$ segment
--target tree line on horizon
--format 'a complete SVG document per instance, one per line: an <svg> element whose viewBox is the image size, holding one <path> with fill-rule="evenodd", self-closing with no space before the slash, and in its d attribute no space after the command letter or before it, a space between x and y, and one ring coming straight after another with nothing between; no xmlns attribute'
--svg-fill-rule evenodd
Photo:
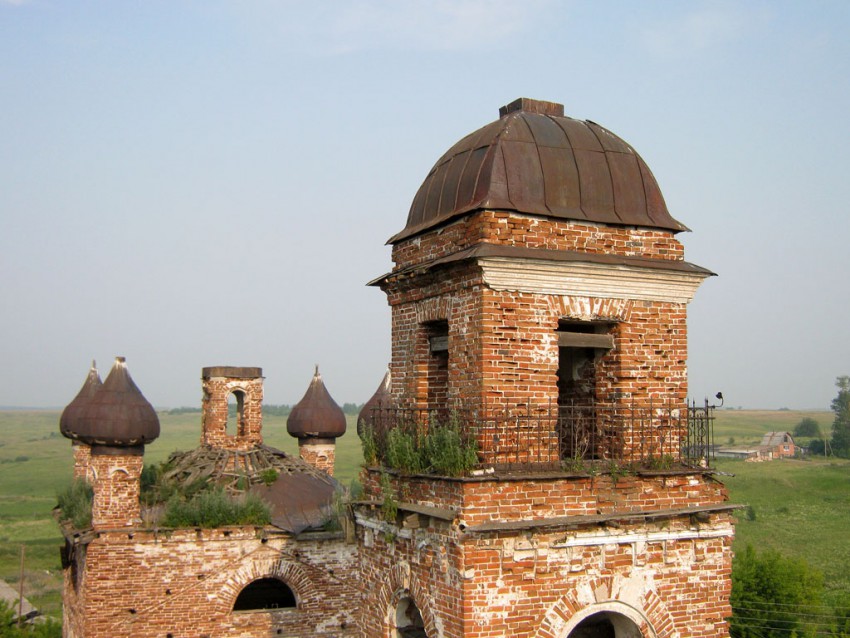
<svg viewBox="0 0 850 638"><path fill-rule="evenodd" d="M262 407L263 414L269 416L288 416L295 405L283 404L266 404L264 403ZM165 414L172 415L195 413L202 413L202 407L178 407L169 409L163 411ZM346 415L357 416L365 404L345 403L340 407ZM236 404L230 404L228 412L231 417L236 416Z"/></svg>
<svg viewBox="0 0 850 638"><path fill-rule="evenodd" d="M831 403L830 408L834 414L834 418L829 439L824 435L818 422L811 418L804 418L795 427L793 433L794 437L811 437L808 447L811 454L824 455L833 455L844 458L850 458L850 376L843 375L836 378L835 384L838 389L838 393Z"/></svg>

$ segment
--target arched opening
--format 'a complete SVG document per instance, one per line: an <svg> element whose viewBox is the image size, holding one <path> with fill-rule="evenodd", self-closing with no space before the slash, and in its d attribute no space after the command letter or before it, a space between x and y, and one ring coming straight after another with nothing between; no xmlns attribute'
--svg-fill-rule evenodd
<svg viewBox="0 0 850 638"><path fill-rule="evenodd" d="M225 428L226 435L235 437L244 434L244 413L245 393L240 390L235 390L228 395L227 417Z"/></svg>
<svg viewBox="0 0 850 638"><path fill-rule="evenodd" d="M293 591L280 579L267 577L255 581L246 586L239 594L234 604L233 611L269 610L296 607L296 601Z"/></svg>
<svg viewBox="0 0 850 638"><path fill-rule="evenodd" d="M607 611L602 611L591 615L580 622L569 634L567 638L642 638L642 633L635 622L623 614Z"/></svg>
<svg viewBox="0 0 850 638"><path fill-rule="evenodd" d="M424 623L420 612L414 601L411 597L403 597L396 606L395 615L395 638L428 638L424 627Z"/></svg>

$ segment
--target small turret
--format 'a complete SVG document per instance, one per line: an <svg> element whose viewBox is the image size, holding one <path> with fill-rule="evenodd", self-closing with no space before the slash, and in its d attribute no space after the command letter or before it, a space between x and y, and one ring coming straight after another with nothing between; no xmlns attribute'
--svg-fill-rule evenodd
<svg viewBox="0 0 850 638"><path fill-rule="evenodd" d="M75 476L89 480L93 487L92 524L95 529L102 529L133 525L140 521L139 495L144 446L159 437L160 425L156 412L132 380L123 357L117 357L110 373L101 385L94 365L81 391L65 409L60 419L60 432L79 444L80 449L90 448L90 457L85 468L75 467ZM75 451L77 465L82 465L81 455Z"/></svg>
<svg viewBox="0 0 850 638"><path fill-rule="evenodd" d="M91 449L89 445L80 440L77 433L81 430L85 430L86 426L82 422L84 412L94 395L103 385L96 367L96 363L93 359L91 367L84 383L77 395L64 409L60 418L60 433L67 438L71 439L74 458L74 479L90 480L89 476Z"/></svg>
<svg viewBox="0 0 850 638"><path fill-rule="evenodd" d="M287 421L287 430L290 435L299 439L299 451L301 458L318 468L324 470L333 475L335 448L335 439L345 433L347 424L345 414L332 398L324 384L317 365L314 376L304 396L292 410Z"/></svg>
<svg viewBox="0 0 850 638"><path fill-rule="evenodd" d="M391 374L389 368L383 378L379 386L371 398L365 403L358 416L357 427L358 436L362 437L364 430L370 428L374 431L376 428L376 422L381 418L381 410L391 407Z"/></svg>
<svg viewBox="0 0 850 638"><path fill-rule="evenodd" d="M160 426L156 412L132 380L123 357L116 357L113 367L104 383L94 390L89 398L77 402L76 398L66 409L71 411L67 418L64 412L60 424L66 422L71 437L93 446L111 448L119 448L126 452L134 450L139 454L143 454L143 446L153 441L159 436Z"/></svg>

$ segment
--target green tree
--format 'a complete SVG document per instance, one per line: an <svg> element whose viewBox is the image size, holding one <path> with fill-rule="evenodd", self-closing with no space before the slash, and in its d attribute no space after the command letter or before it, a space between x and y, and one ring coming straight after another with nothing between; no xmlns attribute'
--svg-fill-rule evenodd
<svg viewBox="0 0 850 638"><path fill-rule="evenodd" d="M831 408L835 414L835 418L833 423L831 445L834 452L839 455L846 457L850 456L850 376L841 376L836 379L836 386L838 389L838 393L831 403Z"/></svg>
<svg viewBox="0 0 850 638"><path fill-rule="evenodd" d="M743 553L737 555L733 564L731 602L733 614L730 620L730 632L733 638L785 638L814 636L820 628L809 620L817 618L821 608L821 597L823 589L823 580L821 574L811 568L801 559L787 558L772 550L767 550L759 554L749 544Z"/></svg>
<svg viewBox="0 0 850 638"><path fill-rule="evenodd" d="M13 607L4 601L0 599L0 638L61 638L62 634L61 624L52 619L45 619L33 624L25 624L19 628L16 621L17 615Z"/></svg>
<svg viewBox="0 0 850 638"><path fill-rule="evenodd" d="M806 417L801 420L795 427L792 434L796 437L820 438L822 436L819 424L814 418Z"/></svg>

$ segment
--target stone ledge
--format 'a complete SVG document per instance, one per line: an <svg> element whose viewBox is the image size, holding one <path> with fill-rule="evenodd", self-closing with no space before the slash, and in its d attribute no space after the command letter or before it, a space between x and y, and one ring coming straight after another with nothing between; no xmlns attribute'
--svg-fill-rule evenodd
<svg viewBox="0 0 850 638"><path fill-rule="evenodd" d="M667 510L628 512L617 512L600 515L585 515L557 517L516 521L496 521L468 526L460 524L461 531L471 534L559 527L576 527L603 524L611 522L633 520L640 520L644 521L682 516L690 516L728 511L745 508L742 504L719 504Z"/></svg>

